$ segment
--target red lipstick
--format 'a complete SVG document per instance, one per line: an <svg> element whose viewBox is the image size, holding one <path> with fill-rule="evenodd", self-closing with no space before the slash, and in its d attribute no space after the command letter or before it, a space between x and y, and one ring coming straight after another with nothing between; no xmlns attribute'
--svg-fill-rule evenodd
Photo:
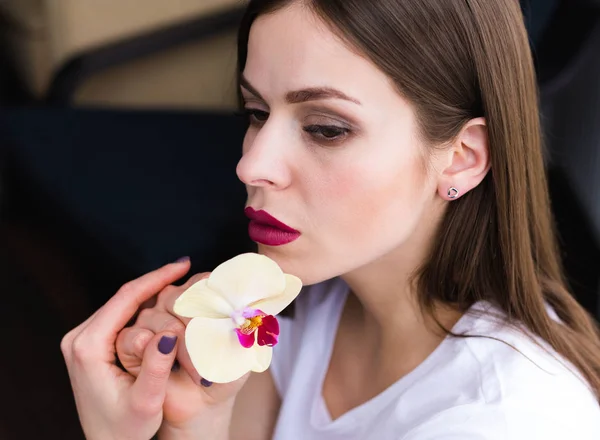
<svg viewBox="0 0 600 440"><path fill-rule="evenodd" d="M300 232L286 225L265 211L261 210L257 211L250 207L245 209L246 216L251 220L249 226L249 234L251 239L255 242L269 246L280 246L291 243L300 237Z"/></svg>

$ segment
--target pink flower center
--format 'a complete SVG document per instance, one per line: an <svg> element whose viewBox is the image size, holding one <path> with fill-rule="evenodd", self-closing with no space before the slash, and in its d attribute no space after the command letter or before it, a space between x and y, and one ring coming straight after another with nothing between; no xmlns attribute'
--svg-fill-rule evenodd
<svg viewBox="0 0 600 440"><path fill-rule="evenodd" d="M274 316L265 314L259 310L246 310L243 314L244 321L239 327L235 329L240 343L244 348L251 348L256 342L260 346L271 346L277 345L279 333L279 324L277 320Z"/></svg>

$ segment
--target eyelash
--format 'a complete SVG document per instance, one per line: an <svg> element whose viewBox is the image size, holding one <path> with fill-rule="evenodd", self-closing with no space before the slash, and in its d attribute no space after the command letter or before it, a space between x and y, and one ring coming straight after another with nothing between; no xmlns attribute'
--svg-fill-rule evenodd
<svg viewBox="0 0 600 440"><path fill-rule="evenodd" d="M350 129L333 125L323 125L314 124L303 127L303 131L322 142L331 142L329 143L339 142L347 137L351 133ZM270 113L256 109L245 109L242 114L246 117L251 126L260 128L268 119ZM327 134L331 135L333 131L333 136L327 136Z"/></svg>

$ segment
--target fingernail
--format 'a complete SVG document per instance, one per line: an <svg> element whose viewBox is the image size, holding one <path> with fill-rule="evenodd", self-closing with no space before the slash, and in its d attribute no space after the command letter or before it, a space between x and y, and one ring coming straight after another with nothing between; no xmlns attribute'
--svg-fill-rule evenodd
<svg viewBox="0 0 600 440"><path fill-rule="evenodd" d="M159 342L158 347L158 349L162 354L167 355L171 353L175 347L177 340L177 336L163 336Z"/></svg>
<svg viewBox="0 0 600 440"><path fill-rule="evenodd" d="M201 384L203 387L207 387L207 388L212 386L213 384L213 382L211 382L205 379L201 379Z"/></svg>
<svg viewBox="0 0 600 440"><path fill-rule="evenodd" d="M178 372L180 369L180 363L176 360L175 360L173 365L171 369L172 372Z"/></svg>
<svg viewBox="0 0 600 440"><path fill-rule="evenodd" d="M175 264L179 264L186 263L190 261L190 257L188 256L184 256L186 257L182 257L175 261Z"/></svg>

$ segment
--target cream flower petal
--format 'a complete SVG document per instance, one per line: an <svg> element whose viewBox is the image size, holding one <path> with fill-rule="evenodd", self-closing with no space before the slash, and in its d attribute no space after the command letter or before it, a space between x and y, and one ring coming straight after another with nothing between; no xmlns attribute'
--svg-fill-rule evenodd
<svg viewBox="0 0 600 440"><path fill-rule="evenodd" d="M185 334L185 343L193 365L200 376L212 382L219 383L227 383L237 380L247 373L254 370L268 367L270 363L270 355L263 350L259 350L254 347L250 348L242 347L235 332L235 323L230 319L219 319L193 318L188 325Z"/></svg>
<svg viewBox="0 0 600 440"><path fill-rule="evenodd" d="M175 302L173 309L176 314L183 317L190 318L200 317L220 319L230 317L234 311L233 307L217 292L210 289L207 285L207 279L204 279L194 284L183 293L178 298Z"/></svg>
<svg viewBox="0 0 600 440"><path fill-rule="evenodd" d="M279 295L259 300L248 306L251 308L259 310L263 312L267 315L277 315L289 305L299 294L302 288L302 283L300 279L292 275L284 274L286 282L285 290Z"/></svg>
<svg viewBox="0 0 600 440"><path fill-rule="evenodd" d="M267 370L271 364L273 351L272 347L264 346L260 346L257 344L251 348L255 353L255 363L252 368L253 372L261 373Z"/></svg>
<svg viewBox="0 0 600 440"><path fill-rule="evenodd" d="M218 266L209 276L207 284L209 288L219 293L230 302L235 310L243 310L247 305L262 299L280 295L284 291L286 280L280 267L272 260L265 256L253 253L245 253L237 256Z"/></svg>

